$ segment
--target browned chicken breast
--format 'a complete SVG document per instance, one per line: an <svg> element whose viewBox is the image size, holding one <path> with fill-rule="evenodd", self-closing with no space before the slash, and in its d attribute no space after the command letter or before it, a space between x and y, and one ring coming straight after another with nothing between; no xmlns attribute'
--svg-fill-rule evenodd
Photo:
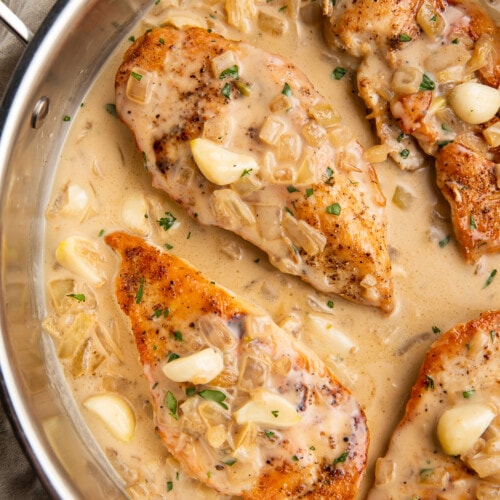
<svg viewBox="0 0 500 500"><path fill-rule="evenodd" d="M497 499L500 488L500 311L482 313L479 319L455 326L433 344L426 356L413 389L403 418L393 435L386 456L377 460L375 485L368 496L369 500L432 499L448 500L467 499Z"/></svg>
<svg viewBox="0 0 500 500"><path fill-rule="evenodd" d="M335 109L318 94L304 75L289 62L244 43L234 42L200 28L181 30L167 27L152 30L135 42L126 53L116 78L116 104L120 117L131 129L156 186L181 205L202 224L215 225L232 231L264 250L278 270L299 276L321 291L341 295L349 300L390 311L393 307L391 268L386 241L385 199L372 166L364 160L362 148L345 127Z"/></svg>
<svg viewBox="0 0 500 500"><path fill-rule="evenodd" d="M497 166L500 141L500 123L497 115L500 104L500 30L475 0L457 1L408 0L356 1L341 0L334 3L325 0L326 30L330 42L362 59L358 72L359 93L371 110L379 137L389 147L392 158L404 169L415 169L424 165L428 154L435 159L439 187L450 205L452 221L457 240L468 262L474 262L484 254L500 251L500 172Z"/></svg>
<svg viewBox="0 0 500 500"><path fill-rule="evenodd" d="M118 232L106 236L106 241L122 258L116 284L116 294L120 307L130 319L144 373L150 385L157 431L167 448L187 473L222 493L250 499L307 498L355 499L366 464L368 434L364 414L355 400L318 358L283 332L265 313L212 282L179 258L163 252L139 238Z"/></svg>

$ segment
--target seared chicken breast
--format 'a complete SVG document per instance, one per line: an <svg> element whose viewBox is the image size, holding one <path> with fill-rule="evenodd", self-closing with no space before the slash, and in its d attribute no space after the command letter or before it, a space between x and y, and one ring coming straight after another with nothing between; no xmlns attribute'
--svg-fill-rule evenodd
<svg viewBox="0 0 500 500"><path fill-rule="evenodd" d="M364 415L356 400L335 378L322 361L279 328L266 313L236 297L227 290L211 281L178 257L160 250L137 237L118 232L106 236L105 241L122 257L115 286L118 304L130 320L145 376L150 385L156 429L169 452L179 461L186 473L222 493L250 499L305 498L355 499L364 472L369 437Z"/></svg>
<svg viewBox="0 0 500 500"><path fill-rule="evenodd" d="M393 307L391 268L386 241L385 199L372 166L364 160L362 148L343 124L335 108L319 95L305 76L289 62L244 43L230 41L199 27L182 30L166 27L149 31L130 47L116 76L116 105L120 117L131 129L156 187L163 190L202 224L215 225L232 231L265 251L273 265L284 272L299 276L322 292L341 295L349 300L390 311Z"/></svg>
<svg viewBox="0 0 500 500"><path fill-rule="evenodd" d="M369 116L375 120L377 132L382 142L389 146L391 156L401 168L411 170L425 165L429 157L435 158L438 186L451 207L451 216L456 238L468 262L475 262L484 254L500 251L500 172L497 166L500 141L500 123L497 115L500 104L500 30L475 0L458 1L418 0L405 1L387 0L375 2L364 0L354 2L341 0L335 3L323 2L329 41L361 59L357 77L359 93L372 112Z"/></svg>
<svg viewBox="0 0 500 500"><path fill-rule="evenodd" d="M500 456L499 452L500 434L500 311L485 312L477 319L453 327L431 346L425 357L403 418L392 436L386 456L377 460L375 485L368 496L370 500L399 500L403 498L436 499L485 499L496 498L500 489Z"/></svg>

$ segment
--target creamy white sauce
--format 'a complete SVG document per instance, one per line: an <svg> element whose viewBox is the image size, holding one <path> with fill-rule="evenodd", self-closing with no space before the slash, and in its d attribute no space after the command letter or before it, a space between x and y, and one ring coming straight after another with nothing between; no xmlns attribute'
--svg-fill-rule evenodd
<svg viewBox="0 0 500 500"><path fill-rule="evenodd" d="M453 232L448 220L434 227L433 208L442 200L435 187L432 167L404 173L387 161L376 165L382 189L388 200L388 240L392 255L396 302L395 310L389 317L376 310L320 294L296 278L282 274L271 266L263 253L226 231L201 226L186 216L183 210L151 187L151 180L129 130L105 110L106 103L114 103L114 76L123 52L130 43L126 39L94 83L77 116L72 117L71 132L61 157L48 210L45 249L47 283L73 275L55 263L55 251L59 242L72 235L84 235L98 243L107 280L103 286L95 290L99 323L114 334L122 359L103 351L103 360L92 374L75 378L68 372L68 380L79 404L92 394L105 391L120 392L132 404L137 420L134 438L128 443L119 443L98 420L82 407L83 415L104 452L125 482L132 497L166 495L166 481L175 483L169 496L207 498L210 492L181 475L176 476L176 467L155 434L147 385L143 377L130 327L114 300L114 281L117 259L99 236L100 230L130 229L122 213L124 202L136 193L142 193L147 201L146 237L157 243L173 245L172 250L217 282L268 310L277 323L294 324L293 315L302 323L309 312L326 317L332 326L320 340L316 332L301 328L292 333L312 347L355 396L365 411L371 436L368 468L360 496L364 497L372 482L375 460L384 454L391 433L400 417L425 351L440 333L433 333L434 326L443 332L455 324L478 316L479 312L500 307L500 278L495 278L487 288L485 284L492 270L500 268L500 256L484 256L476 266L466 264L453 239L442 249L437 242ZM365 117L366 113L351 87L355 72L350 71L340 82L331 77L332 69L342 64L342 55L326 50L319 23L302 24L297 34L292 20L287 35L279 37L257 31L238 35L241 39L289 58L306 74L320 93L331 101L366 148L376 142ZM62 215L56 201L69 183L83 187L90 197L92 209L86 217ZM398 184L414 196L408 209L400 209L390 201ZM355 346L347 354L336 352L335 331L341 332ZM176 225L165 232L156 221L168 211L177 217ZM211 8L218 19L224 19L224 11L216 5ZM82 281L76 280L75 293L81 293ZM140 25L132 33L138 37L145 28ZM226 36L237 36L236 30L227 28ZM151 22L156 23L167 16L163 13ZM333 299L333 309L326 304Z"/></svg>

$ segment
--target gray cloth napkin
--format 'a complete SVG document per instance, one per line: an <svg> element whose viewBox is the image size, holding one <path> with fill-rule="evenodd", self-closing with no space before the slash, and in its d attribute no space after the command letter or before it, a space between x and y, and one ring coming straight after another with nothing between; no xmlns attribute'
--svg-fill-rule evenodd
<svg viewBox="0 0 500 500"><path fill-rule="evenodd" d="M1 404L0 407L0 499L25 500L42 500L50 498L40 482L23 452L16 438L13 433L9 422ZM0 102L5 92L12 73L25 47L23 43L0 23L0 77ZM32 32L36 31L55 1L56 0L2 0L29 28Z"/></svg>

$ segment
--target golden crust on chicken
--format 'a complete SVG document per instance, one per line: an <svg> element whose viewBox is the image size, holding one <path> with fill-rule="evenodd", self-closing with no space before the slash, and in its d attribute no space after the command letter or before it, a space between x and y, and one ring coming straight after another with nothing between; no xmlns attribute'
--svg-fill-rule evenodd
<svg viewBox="0 0 500 500"><path fill-rule="evenodd" d="M130 320L145 376L149 383L154 410L156 429L168 450L181 464L185 472L221 493L251 498L274 499L279 498L342 499L355 498L365 469L369 437L364 414L352 395L336 379L320 359L280 329L266 313L236 297L172 254L161 251L140 238L117 232L106 236L105 240L122 258L116 283L116 294L120 307Z"/></svg>
<svg viewBox="0 0 500 500"><path fill-rule="evenodd" d="M166 27L152 30L136 41L128 50L116 78L116 103L119 116L131 128L156 187L163 190L202 224L215 225L232 231L267 252L272 264L284 272L299 276L322 292L341 295L349 300L390 311L393 307L391 268L386 241L385 199L373 168L363 157L363 150L344 125L336 109L319 95L305 76L289 62L244 43L229 41L216 34L197 28L182 30Z"/></svg>

